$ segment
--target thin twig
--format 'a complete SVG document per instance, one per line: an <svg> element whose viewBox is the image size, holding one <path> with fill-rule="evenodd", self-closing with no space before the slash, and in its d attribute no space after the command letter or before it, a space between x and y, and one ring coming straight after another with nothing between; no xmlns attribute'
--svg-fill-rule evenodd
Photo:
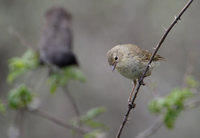
<svg viewBox="0 0 200 138"><path fill-rule="evenodd" d="M19 129L19 133L22 138L23 135L23 130L24 116L24 111L22 110L20 110L19 117L18 127Z"/></svg>
<svg viewBox="0 0 200 138"><path fill-rule="evenodd" d="M194 65L195 59L194 61L195 57L194 59L194 53L192 49L188 54L186 62L186 68L185 72L183 76L183 80L182 87L187 87L187 77L192 74L192 73L194 69Z"/></svg>
<svg viewBox="0 0 200 138"><path fill-rule="evenodd" d="M76 127L70 124L64 123L64 121L58 119L48 114L43 112L40 110L34 110L32 111L28 111L28 112L41 117L50 121L64 128L72 130L75 130L77 133L84 134L89 132L90 131L84 128L82 128Z"/></svg>
<svg viewBox="0 0 200 138"><path fill-rule="evenodd" d="M148 63L145 70L139 80L139 84L137 86L136 91L132 100L128 107L128 111L126 113L122 123L117 134L116 138L120 138L121 134L126 123L128 119L130 112L134 107L135 109L135 101L138 93L141 86L142 84L143 86L143 80L149 68L150 67L153 60L159 49L169 33L174 26L181 18L181 17L183 14L187 9L193 1L194 0L189 0L188 2L180 12L178 15L179 16L176 16L174 20L166 31L157 45L157 46Z"/></svg>
<svg viewBox="0 0 200 138"><path fill-rule="evenodd" d="M24 111L25 110L21 109L17 111L15 116L13 128L14 126L15 130L15 131L8 132L11 133L9 137L12 138L18 138L22 137L23 133L23 127L24 115ZM13 133L15 134L12 134Z"/></svg>
<svg viewBox="0 0 200 138"><path fill-rule="evenodd" d="M76 115L76 117L80 117L80 112L78 107L74 98L71 94L67 87L68 86L63 86L63 88L64 92L71 103L71 105L72 105Z"/></svg>
<svg viewBox="0 0 200 138"><path fill-rule="evenodd" d="M186 109L196 108L200 106L200 100L193 100L191 101L190 101L183 106L185 106L185 110Z"/></svg>
<svg viewBox="0 0 200 138"><path fill-rule="evenodd" d="M163 124L163 120L162 115L158 117L152 126L151 126L144 131L140 133L135 137L137 138L147 138L153 134L158 131Z"/></svg>
<svg viewBox="0 0 200 138"><path fill-rule="evenodd" d="M33 50L35 50L33 46L25 40L25 38L17 31L13 28L11 27L8 28L8 33L14 36L19 40L22 45Z"/></svg>

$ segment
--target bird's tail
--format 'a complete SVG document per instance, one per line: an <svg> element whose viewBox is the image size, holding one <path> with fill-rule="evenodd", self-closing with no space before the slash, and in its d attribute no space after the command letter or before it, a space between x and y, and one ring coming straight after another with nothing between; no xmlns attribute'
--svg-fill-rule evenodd
<svg viewBox="0 0 200 138"><path fill-rule="evenodd" d="M165 58L159 55L155 55L154 59L152 60L155 61L165 60Z"/></svg>

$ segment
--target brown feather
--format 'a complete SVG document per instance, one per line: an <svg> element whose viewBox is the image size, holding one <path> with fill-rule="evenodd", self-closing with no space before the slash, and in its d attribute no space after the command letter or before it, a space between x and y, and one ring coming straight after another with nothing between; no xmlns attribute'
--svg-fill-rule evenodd
<svg viewBox="0 0 200 138"><path fill-rule="evenodd" d="M126 45L131 49L134 48L134 52L138 54L137 55L141 60L145 61L149 61L152 55L153 54L148 51L140 48L138 46L129 44L130 45ZM164 60L165 58L157 54L157 56L156 54L153 60L154 61Z"/></svg>

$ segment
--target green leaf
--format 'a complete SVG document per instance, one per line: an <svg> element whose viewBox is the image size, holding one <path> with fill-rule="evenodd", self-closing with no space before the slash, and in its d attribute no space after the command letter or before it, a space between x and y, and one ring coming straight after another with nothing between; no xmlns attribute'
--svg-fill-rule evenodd
<svg viewBox="0 0 200 138"><path fill-rule="evenodd" d="M171 91L170 94L162 98L159 98L151 101L149 105L149 110L154 113L163 115L164 117L164 121L165 125L169 128L173 128L175 123L176 119L179 115L184 109L184 103L187 99L193 95L193 94L190 90L185 88L185 89L176 88Z"/></svg>
<svg viewBox="0 0 200 138"><path fill-rule="evenodd" d="M83 138L97 138L102 137L100 138L105 138L105 134L99 130L93 130L92 132L85 134Z"/></svg>
<svg viewBox="0 0 200 138"><path fill-rule="evenodd" d="M52 83L54 84L51 84L50 91L51 94L54 94L57 88L57 84L56 83Z"/></svg>
<svg viewBox="0 0 200 138"><path fill-rule="evenodd" d="M11 83L20 76L29 70L31 70L35 68L39 65L38 58L38 57L37 53L31 50L29 50L25 52L22 57L15 57L10 59L9 62L9 73L7 78L7 82Z"/></svg>
<svg viewBox="0 0 200 138"><path fill-rule="evenodd" d="M71 124L76 127L80 125L81 124L83 124L91 128L95 129L97 128L107 130L108 128L104 123L96 121L94 119L104 113L107 110L103 107L95 107L97 108L93 108L88 111L85 115L83 115L78 119L71 120Z"/></svg>
<svg viewBox="0 0 200 138"><path fill-rule="evenodd" d="M21 85L17 88L10 91L8 95L8 102L9 106L13 109L17 109L26 108L28 105L33 99L33 95L27 87L23 84Z"/></svg>
<svg viewBox="0 0 200 138"><path fill-rule="evenodd" d="M160 104L158 104L158 100L152 100L149 104L149 110L154 113L160 113L161 111L162 105Z"/></svg>
<svg viewBox="0 0 200 138"><path fill-rule="evenodd" d="M0 99L0 113L5 114L6 111L5 106Z"/></svg>
<svg viewBox="0 0 200 138"><path fill-rule="evenodd" d="M88 120L84 122L85 124L86 125L92 128L96 129L97 128L104 129L108 129L108 127L103 123L96 121L92 120Z"/></svg>
<svg viewBox="0 0 200 138"><path fill-rule="evenodd" d="M92 132L90 133L88 133L84 135L84 138L97 138L96 135L96 133Z"/></svg>
<svg viewBox="0 0 200 138"><path fill-rule="evenodd" d="M86 114L87 115L82 116L80 120L83 122L88 121L86 120L91 120L99 116L107 110L103 107L96 107L98 108L93 108L89 110Z"/></svg>
<svg viewBox="0 0 200 138"><path fill-rule="evenodd" d="M85 82L86 80L86 79L85 75L81 72L79 68L75 66L70 66L68 67L67 67L63 69L64 75L68 77L70 79L79 80L77 81Z"/></svg>
<svg viewBox="0 0 200 138"><path fill-rule="evenodd" d="M194 88L198 87L200 83L196 80L193 78L195 77L189 76L186 78L186 82L188 86Z"/></svg>
<svg viewBox="0 0 200 138"><path fill-rule="evenodd" d="M57 72L52 73L49 77L48 81L50 84L50 92L53 93L56 91L57 87L63 86L67 84L70 80L76 80L81 82L85 82L86 80L86 79L85 75L81 72L79 68L75 66L69 66L67 67L66 67Z"/></svg>
<svg viewBox="0 0 200 138"><path fill-rule="evenodd" d="M89 110L86 114L81 116L79 119L75 119L71 120L71 124L76 127L79 127L80 125L84 127L85 126L86 128L90 128L91 131L83 136L85 137L83 138L96 138L103 137L101 138L105 137L105 133L102 133L107 130L108 130L108 128L104 123L97 121L94 120L95 118L99 116L107 110L103 107L95 107L97 108L93 108ZM76 134L75 130L74 129L73 134Z"/></svg>
<svg viewBox="0 0 200 138"><path fill-rule="evenodd" d="M179 108L175 109L171 109L167 110L166 114L164 116L164 122L166 126L170 129L172 129L174 126L176 119L179 115L183 109L184 108Z"/></svg>

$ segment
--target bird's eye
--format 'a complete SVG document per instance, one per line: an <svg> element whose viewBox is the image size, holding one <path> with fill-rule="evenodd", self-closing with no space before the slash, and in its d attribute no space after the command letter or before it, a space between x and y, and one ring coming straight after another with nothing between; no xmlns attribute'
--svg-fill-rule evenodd
<svg viewBox="0 0 200 138"><path fill-rule="evenodd" d="M114 59L115 59L116 62L118 59L117 55Z"/></svg>

